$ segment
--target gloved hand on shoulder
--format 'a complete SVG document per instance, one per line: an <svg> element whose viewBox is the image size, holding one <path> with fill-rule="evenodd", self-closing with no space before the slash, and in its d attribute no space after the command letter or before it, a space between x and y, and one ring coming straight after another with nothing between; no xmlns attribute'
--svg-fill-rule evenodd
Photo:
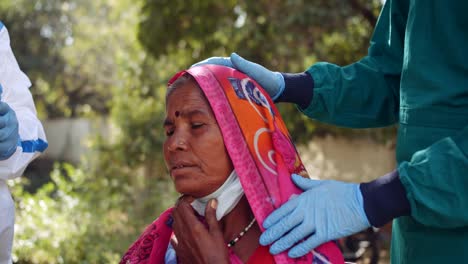
<svg viewBox="0 0 468 264"><path fill-rule="evenodd" d="M232 53L230 57L212 57L205 60L197 63L191 66L192 67L207 64L214 64L234 68L246 74L253 79L258 83L266 90L273 100L275 100L281 95L285 88L285 83L283 75L279 72L275 72L271 71L264 67L256 63L247 60L243 58L235 53Z"/></svg>
<svg viewBox="0 0 468 264"><path fill-rule="evenodd" d="M4 102L0 102L0 160L4 160L9 158L16 150L19 139L18 121L16 115L14 111L8 104Z"/></svg>
<svg viewBox="0 0 468 264"><path fill-rule="evenodd" d="M363 198L360 189L359 184L342 182L330 180L319 180L307 179L293 173L292 181L305 192L293 198L276 210L263 222L263 226L267 230L260 236L260 244L264 245L273 244L270 248L271 254L277 254L292 247L287 254L291 257L296 258L306 254L316 247L326 242L353 234L370 227L370 224L365 213L363 203Z"/></svg>

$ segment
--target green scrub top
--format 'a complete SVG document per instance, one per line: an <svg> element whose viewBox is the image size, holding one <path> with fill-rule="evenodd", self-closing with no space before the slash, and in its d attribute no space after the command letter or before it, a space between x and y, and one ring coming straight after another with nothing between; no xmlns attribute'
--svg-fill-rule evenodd
<svg viewBox="0 0 468 264"><path fill-rule="evenodd" d="M307 108L300 110L308 116L324 122L346 127L361 128L386 126L399 122L396 155L399 175L411 206L411 216L396 218L393 223L391 254L391 263L468 263L468 0L386 0L371 40L367 56L353 64L343 67L328 63L317 63L308 69L315 82L313 99Z"/></svg>

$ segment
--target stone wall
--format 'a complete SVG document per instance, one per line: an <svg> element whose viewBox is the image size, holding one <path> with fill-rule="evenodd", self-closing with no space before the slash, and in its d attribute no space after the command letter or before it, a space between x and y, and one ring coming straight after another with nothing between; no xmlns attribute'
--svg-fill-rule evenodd
<svg viewBox="0 0 468 264"><path fill-rule="evenodd" d="M108 122L104 119L100 121L91 121L87 119L81 118L79 119L56 119L43 121L43 124L49 145L42 158L71 162L76 164L80 162L82 156L86 154L89 149L89 137L99 133L104 136L109 136L111 130L109 127Z"/></svg>
<svg viewBox="0 0 468 264"><path fill-rule="evenodd" d="M351 139L328 136L323 138L314 138L308 145L298 146L298 150L309 174L314 178L331 179L355 182L368 181L383 175L395 169L396 164L394 147L376 143L373 139L365 138Z"/></svg>

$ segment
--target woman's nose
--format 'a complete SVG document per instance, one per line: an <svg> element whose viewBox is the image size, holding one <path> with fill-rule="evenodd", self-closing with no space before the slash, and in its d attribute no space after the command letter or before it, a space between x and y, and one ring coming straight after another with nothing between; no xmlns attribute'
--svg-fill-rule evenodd
<svg viewBox="0 0 468 264"><path fill-rule="evenodd" d="M174 133L171 138L171 141L169 145L169 150L173 151L180 150L186 150L187 148L187 141L185 137L179 133Z"/></svg>

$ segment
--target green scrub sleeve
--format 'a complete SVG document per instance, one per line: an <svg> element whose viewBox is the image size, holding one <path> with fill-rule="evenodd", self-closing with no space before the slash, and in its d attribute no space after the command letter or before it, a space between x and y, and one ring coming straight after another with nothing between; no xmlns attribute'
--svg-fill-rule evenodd
<svg viewBox="0 0 468 264"><path fill-rule="evenodd" d="M400 179L406 191L411 208L411 214L415 220L425 225L443 228L454 228L468 225L468 154L468 125L454 137L447 137L438 141L426 149L416 152L412 157L411 161L401 163L398 169L400 175Z"/></svg>
<svg viewBox="0 0 468 264"><path fill-rule="evenodd" d="M398 121L399 101L399 88L403 59L404 32L406 21L406 9L399 3L390 0L385 3L373 34L368 51L368 55L357 62L343 67L333 64L324 62L320 62L307 69L314 81L314 92L312 102L305 108L298 107L305 115L320 121L340 126L356 128L378 127L390 125Z"/></svg>

